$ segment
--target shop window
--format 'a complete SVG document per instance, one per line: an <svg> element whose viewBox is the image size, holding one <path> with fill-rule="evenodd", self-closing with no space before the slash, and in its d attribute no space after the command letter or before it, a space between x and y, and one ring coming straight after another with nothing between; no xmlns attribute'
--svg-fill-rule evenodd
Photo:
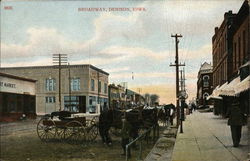
<svg viewBox="0 0 250 161"><path fill-rule="evenodd" d="M80 107L79 103L80 105L79 100L79 96L70 96L72 97L68 96L64 96L64 110L67 111L75 112L79 112L79 105Z"/></svg>
<svg viewBox="0 0 250 161"><path fill-rule="evenodd" d="M56 82L54 78L47 78L46 81L46 90L49 91L55 91L56 87Z"/></svg>

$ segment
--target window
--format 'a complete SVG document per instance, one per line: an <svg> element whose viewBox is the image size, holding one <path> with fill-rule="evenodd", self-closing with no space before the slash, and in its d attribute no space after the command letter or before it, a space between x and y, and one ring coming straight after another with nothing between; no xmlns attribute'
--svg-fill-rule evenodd
<svg viewBox="0 0 250 161"><path fill-rule="evenodd" d="M240 61L241 51L241 37L239 37L238 40L238 55L237 59L238 57L237 62L237 67L241 66L240 65Z"/></svg>
<svg viewBox="0 0 250 161"><path fill-rule="evenodd" d="M244 29L243 33L243 37L242 35L243 39L243 53L242 56L243 54L241 61L243 65L243 62L242 62L246 55L247 55L246 52L246 45L247 47L246 40L246 33Z"/></svg>
<svg viewBox="0 0 250 161"><path fill-rule="evenodd" d="M205 99L210 95L208 93L204 93L203 95L203 99L207 100Z"/></svg>
<svg viewBox="0 0 250 161"><path fill-rule="evenodd" d="M47 79L46 80L46 90L49 91L55 91L56 83L54 78L52 79L53 78L49 78Z"/></svg>
<svg viewBox="0 0 250 161"><path fill-rule="evenodd" d="M79 112L79 105L80 107L79 103L80 105L79 100L79 96L70 96L72 97L68 96L64 96L64 110L67 111L75 112Z"/></svg>
<svg viewBox="0 0 250 161"><path fill-rule="evenodd" d="M46 104L47 103L55 103L56 101L55 96L47 96L49 97L45 97Z"/></svg>
<svg viewBox="0 0 250 161"><path fill-rule="evenodd" d="M203 75L203 87L209 87L209 76L205 75L204 77Z"/></svg>
<svg viewBox="0 0 250 161"><path fill-rule="evenodd" d="M95 89L95 80L93 79L91 79L91 91L94 91Z"/></svg>
<svg viewBox="0 0 250 161"><path fill-rule="evenodd" d="M104 83L104 93L107 93L107 83Z"/></svg>
<svg viewBox="0 0 250 161"><path fill-rule="evenodd" d="M99 81L98 84L98 92L101 92L101 81Z"/></svg>
<svg viewBox="0 0 250 161"><path fill-rule="evenodd" d="M80 78L73 78L75 79L71 79L71 90L74 91L79 91L80 89Z"/></svg>

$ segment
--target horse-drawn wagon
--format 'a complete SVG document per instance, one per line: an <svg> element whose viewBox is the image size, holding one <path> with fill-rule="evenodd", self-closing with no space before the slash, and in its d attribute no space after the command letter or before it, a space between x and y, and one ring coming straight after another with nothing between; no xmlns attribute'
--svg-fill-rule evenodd
<svg viewBox="0 0 250 161"><path fill-rule="evenodd" d="M72 143L79 143L83 141L94 141L96 138L98 134L98 118L99 114L90 114L82 113L72 114L69 112L63 111L59 111L61 112L54 112L49 115L46 115L41 118L37 125L37 134L39 138L43 141L59 140L64 141L68 141Z"/></svg>

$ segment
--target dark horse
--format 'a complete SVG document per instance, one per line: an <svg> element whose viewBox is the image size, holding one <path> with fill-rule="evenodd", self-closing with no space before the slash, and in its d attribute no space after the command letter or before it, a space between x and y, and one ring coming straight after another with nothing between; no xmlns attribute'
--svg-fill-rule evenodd
<svg viewBox="0 0 250 161"><path fill-rule="evenodd" d="M157 124L158 120L157 119L157 109L147 109L137 108L139 109L134 109L128 112L117 110L110 109L102 112L99 117L99 132L102 139L103 143L109 144L113 143L109 134L109 130L112 126L113 127L117 129L121 129L122 127L122 120L121 122L122 115L126 115L125 116L127 120L132 126L131 132L130 135L133 139L139 136L138 131L142 128L148 128L152 126Z"/></svg>

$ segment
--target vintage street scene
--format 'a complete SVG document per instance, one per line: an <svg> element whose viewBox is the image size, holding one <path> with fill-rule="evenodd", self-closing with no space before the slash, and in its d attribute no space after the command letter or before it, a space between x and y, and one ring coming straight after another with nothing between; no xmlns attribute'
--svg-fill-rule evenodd
<svg viewBox="0 0 250 161"><path fill-rule="evenodd" d="M1 0L1 22L0 31L1 35L0 56L0 161L164 161L250 161L250 17L250 0L99 0Z"/></svg>

